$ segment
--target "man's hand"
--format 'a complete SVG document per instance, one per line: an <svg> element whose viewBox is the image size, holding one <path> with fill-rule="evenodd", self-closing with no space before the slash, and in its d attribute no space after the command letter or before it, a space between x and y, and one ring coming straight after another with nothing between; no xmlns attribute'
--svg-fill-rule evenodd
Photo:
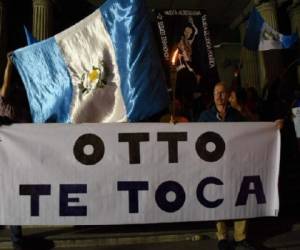
<svg viewBox="0 0 300 250"><path fill-rule="evenodd" d="M277 129L282 129L284 125L284 120L282 119L277 119L279 120L275 120L275 122L274 122Z"/></svg>

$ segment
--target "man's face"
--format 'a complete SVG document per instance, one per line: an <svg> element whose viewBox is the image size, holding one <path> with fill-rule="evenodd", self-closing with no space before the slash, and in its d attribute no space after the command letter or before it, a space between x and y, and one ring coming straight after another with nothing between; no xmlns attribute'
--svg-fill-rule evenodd
<svg viewBox="0 0 300 250"><path fill-rule="evenodd" d="M215 105L227 105L228 97L228 93L226 91L225 87L222 85L216 85L214 89L214 99Z"/></svg>

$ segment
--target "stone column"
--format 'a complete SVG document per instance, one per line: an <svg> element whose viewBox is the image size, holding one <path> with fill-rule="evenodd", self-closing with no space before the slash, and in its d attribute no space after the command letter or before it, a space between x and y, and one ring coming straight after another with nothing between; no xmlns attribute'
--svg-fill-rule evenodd
<svg viewBox="0 0 300 250"><path fill-rule="evenodd" d="M47 38L52 35L52 21L53 17L52 8L52 4L50 0L33 0L33 25L32 29L33 31L33 35L36 39L41 40Z"/></svg>
<svg viewBox="0 0 300 250"><path fill-rule="evenodd" d="M7 43L7 32L6 21L7 11L6 0L0 0L0 80L1 84L0 85L2 85L3 76L4 70L6 63Z"/></svg>
<svg viewBox="0 0 300 250"><path fill-rule="evenodd" d="M293 33L297 33L300 40L300 0L294 0L289 10L289 14L291 22L292 31ZM297 69L298 84L300 84L300 66L298 66ZM300 56L300 50L299 41L298 43L298 49L297 47L298 53L298 59Z"/></svg>
<svg viewBox="0 0 300 250"><path fill-rule="evenodd" d="M260 83L261 89L268 83L275 79L275 78L279 76L282 69L282 60L280 52L272 50L271 52L269 51L263 52L259 52L258 60L259 62ZM270 0L262 3L256 6L257 9L260 13L265 21L273 28L278 31L278 21L277 14L276 3L274 0ZM272 57L271 62L267 60L267 56L270 60L270 56Z"/></svg>
<svg viewBox="0 0 300 250"><path fill-rule="evenodd" d="M243 87L253 87L257 89L260 93L259 75L258 66L258 53L254 51L251 51L246 48L242 46L241 51L241 61L242 65L241 72L241 82ZM242 44L243 43L245 35L246 29L246 23L244 22L239 25L241 40Z"/></svg>

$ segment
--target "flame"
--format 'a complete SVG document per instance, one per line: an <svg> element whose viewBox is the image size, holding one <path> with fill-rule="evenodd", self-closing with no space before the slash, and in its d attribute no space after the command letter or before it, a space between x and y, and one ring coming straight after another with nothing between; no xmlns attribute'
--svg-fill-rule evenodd
<svg viewBox="0 0 300 250"><path fill-rule="evenodd" d="M179 51L180 50L176 49L172 57L171 63L173 64L171 65L175 65L177 57Z"/></svg>

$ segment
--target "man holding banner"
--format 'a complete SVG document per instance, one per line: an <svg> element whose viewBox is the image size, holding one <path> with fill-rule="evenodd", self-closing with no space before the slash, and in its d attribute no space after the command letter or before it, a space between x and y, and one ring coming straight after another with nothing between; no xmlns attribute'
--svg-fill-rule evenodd
<svg viewBox="0 0 300 250"><path fill-rule="evenodd" d="M211 109L206 111L201 114L198 120L200 122L237 122L245 120L239 112L228 105L229 94L227 88L223 82L218 82L214 89L214 105ZM247 224L247 220L238 220L234 222L234 238L236 245L235 249L241 250L246 249L253 250L254 248L248 242L246 238L247 236L246 232ZM221 250L227 250L232 249L227 239L227 229L225 221L220 221L216 223L217 230L218 248Z"/></svg>

